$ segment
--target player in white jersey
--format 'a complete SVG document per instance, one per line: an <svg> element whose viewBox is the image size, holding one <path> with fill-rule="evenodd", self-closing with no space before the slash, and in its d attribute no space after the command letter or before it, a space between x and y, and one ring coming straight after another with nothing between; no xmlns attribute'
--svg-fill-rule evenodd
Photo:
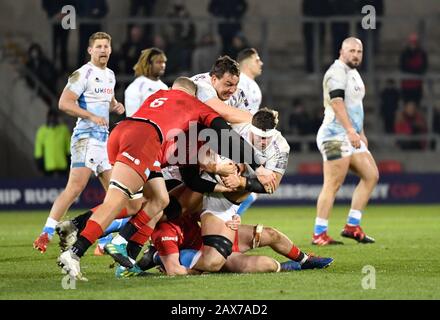
<svg viewBox="0 0 440 320"><path fill-rule="evenodd" d="M166 66L167 59L163 51L157 48L150 48L142 51L142 52L136 64L133 68L135 72L136 79L129 85L125 91L125 102L126 116L129 117L133 115L150 95L161 89L166 90L168 89L167 85L160 80L160 77L164 75Z"/></svg>
<svg viewBox="0 0 440 320"><path fill-rule="evenodd" d="M109 183L111 165L108 160L106 146L108 137L109 115L110 111L120 114L124 113L124 106L114 98L115 77L113 72L106 67L111 53L111 37L107 33L99 32L90 35L88 51L92 60L71 74L59 101L59 109L72 116L79 117L71 138L71 168L69 178L65 189L54 202L42 233L34 242L34 247L44 254L54 233L56 225L86 186L92 173L98 176L106 191Z"/></svg>
<svg viewBox="0 0 440 320"><path fill-rule="evenodd" d="M362 212L366 206L373 190L377 183L379 175L375 161L368 149L368 142L363 127L364 113L362 100L365 94L365 87L359 74L356 69L362 61L363 46L359 39L351 37L344 40L340 53L340 57L330 67L326 73L323 81L325 116L317 135L317 144L324 161L323 167L324 181L323 187L317 202L317 215L312 244L321 245L342 244L342 242L333 240L327 233L329 216L338 190L342 184L348 172L349 168L361 178L353 194L351 206L346 224L341 233L342 236L351 238L361 243L373 243L374 239L366 235L360 227Z"/></svg>
<svg viewBox="0 0 440 320"><path fill-rule="evenodd" d="M244 107L247 103L243 91L237 89L240 76L240 69L238 63L228 56L222 56L216 60L210 72L196 75L191 78L197 85L197 98L209 106L222 116L227 121L232 124L237 123L250 123L253 115Z"/></svg>
<svg viewBox="0 0 440 320"><path fill-rule="evenodd" d="M245 107L253 116L259 109L262 101L262 94L260 88L255 80L255 78L261 75L263 63L260 58L258 52L253 48L246 48L239 52L237 59L238 64L239 63L241 72L238 87L245 95L247 104ZM256 193L251 193L247 199L242 202L237 212L238 215L242 216L247 209L256 201L258 197Z"/></svg>

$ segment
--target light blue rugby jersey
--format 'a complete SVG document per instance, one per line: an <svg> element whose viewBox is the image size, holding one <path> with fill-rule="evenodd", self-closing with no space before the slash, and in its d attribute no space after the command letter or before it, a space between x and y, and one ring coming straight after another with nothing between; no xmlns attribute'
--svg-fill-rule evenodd
<svg viewBox="0 0 440 320"><path fill-rule="evenodd" d="M107 68L103 70L89 62L71 74L65 88L70 90L78 96L78 103L80 107L92 113L97 116L105 118L109 121L109 115L110 103L114 94L114 89L116 81L113 71ZM103 142L107 141L108 135L108 128L103 126L99 126L89 120L78 118L77 122L72 135L72 142L84 138L93 138Z"/></svg>
<svg viewBox="0 0 440 320"><path fill-rule="evenodd" d="M363 99L365 95L365 87L360 75L356 69L352 69L340 60L335 60L326 73L323 82L323 96L325 111L324 119L318 134L318 139L324 140L331 137L345 136L346 132L344 128L337 119L330 103L330 92L339 89L344 90L345 96L344 101L349 118L357 133L361 132L363 128L364 115L363 104Z"/></svg>

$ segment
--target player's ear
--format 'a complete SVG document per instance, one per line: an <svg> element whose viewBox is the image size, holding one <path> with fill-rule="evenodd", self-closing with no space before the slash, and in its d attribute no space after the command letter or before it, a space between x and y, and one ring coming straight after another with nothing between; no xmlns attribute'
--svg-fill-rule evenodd
<svg viewBox="0 0 440 320"><path fill-rule="evenodd" d="M87 50L90 56L92 53L92 47L89 46Z"/></svg>

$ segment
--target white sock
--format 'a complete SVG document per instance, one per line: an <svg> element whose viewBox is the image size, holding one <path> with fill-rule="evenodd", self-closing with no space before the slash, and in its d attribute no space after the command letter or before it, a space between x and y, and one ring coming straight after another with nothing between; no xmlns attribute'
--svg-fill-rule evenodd
<svg viewBox="0 0 440 320"><path fill-rule="evenodd" d="M362 217L362 213L360 210L350 209L347 220L347 224L351 226L355 226L360 225L360 224Z"/></svg>
<svg viewBox="0 0 440 320"><path fill-rule="evenodd" d="M46 222L45 227L54 228L55 228L58 223L59 222L54 219L49 217L48 217Z"/></svg>
<svg viewBox="0 0 440 320"><path fill-rule="evenodd" d="M112 241L111 242L111 243L116 245L127 244L128 242L127 240L118 234L116 237L114 237Z"/></svg>

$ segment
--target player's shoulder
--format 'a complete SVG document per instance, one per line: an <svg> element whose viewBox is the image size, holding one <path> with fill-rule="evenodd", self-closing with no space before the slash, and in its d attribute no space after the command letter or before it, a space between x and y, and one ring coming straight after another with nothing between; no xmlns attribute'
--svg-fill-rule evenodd
<svg viewBox="0 0 440 320"><path fill-rule="evenodd" d="M197 74L191 77L190 79L196 83L208 83L208 80L210 80L210 77L209 72L204 73L198 74Z"/></svg>
<svg viewBox="0 0 440 320"><path fill-rule="evenodd" d="M328 75L345 75L347 74L349 69L344 63L339 60L335 60L335 61L329 68L326 73L326 77Z"/></svg>
<svg viewBox="0 0 440 320"><path fill-rule="evenodd" d="M290 146L286 139L282 134L282 133L278 131L277 136L276 134L275 140L274 142L278 145L278 149L279 148L281 152L285 152L289 153L290 149Z"/></svg>

